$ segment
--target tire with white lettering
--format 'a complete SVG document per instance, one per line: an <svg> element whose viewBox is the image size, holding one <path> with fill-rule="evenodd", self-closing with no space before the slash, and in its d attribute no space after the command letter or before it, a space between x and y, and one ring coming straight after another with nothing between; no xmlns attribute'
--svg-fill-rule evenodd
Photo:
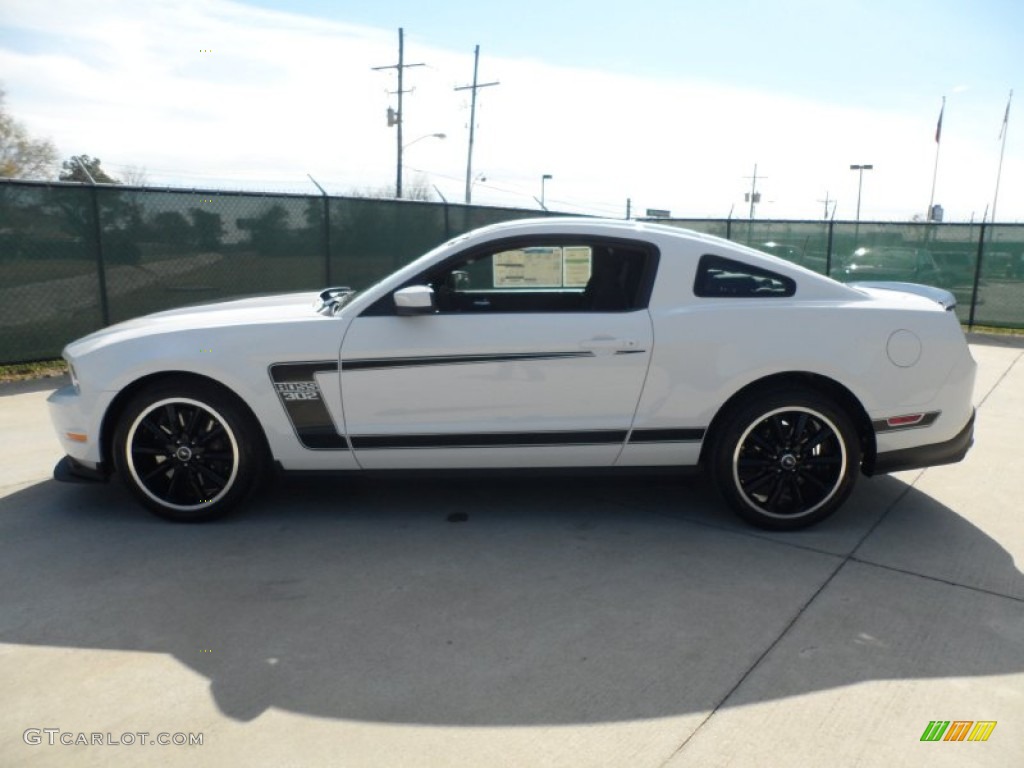
<svg viewBox="0 0 1024 768"><path fill-rule="evenodd" d="M204 522L222 517L251 493L267 464L267 453L262 433L250 412L230 393L214 385L188 378L176 378L159 382L141 391L124 407L116 426L112 447L114 464L123 481L140 502L158 516L177 522Z"/></svg>
<svg viewBox="0 0 1024 768"><path fill-rule="evenodd" d="M806 527L823 520L840 507L852 491L860 465L861 451L857 434L851 420L841 408L829 398L816 392L774 389L757 392L726 414L713 444L710 470L713 480L726 500L738 515L757 527L773 530L793 530Z"/></svg>

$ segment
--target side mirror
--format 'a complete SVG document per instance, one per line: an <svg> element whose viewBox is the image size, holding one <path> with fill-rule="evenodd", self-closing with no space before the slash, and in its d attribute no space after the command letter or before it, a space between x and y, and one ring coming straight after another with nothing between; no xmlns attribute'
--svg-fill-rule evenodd
<svg viewBox="0 0 1024 768"><path fill-rule="evenodd" d="M421 285L407 287L396 291L393 296L397 314L403 316L433 314L437 311L434 292L432 287Z"/></svg>

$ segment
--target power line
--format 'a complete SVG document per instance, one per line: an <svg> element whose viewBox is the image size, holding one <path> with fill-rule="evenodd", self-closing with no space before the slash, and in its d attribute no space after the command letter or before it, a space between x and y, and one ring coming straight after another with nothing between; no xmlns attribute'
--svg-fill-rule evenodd
<svg viewBox="0 0 1024 768"><path fill-rule="evenodd" d="M612 218L621 218L622 204L602 201L576 201L564 199L551 199L550 202L559 206L569 207L581 210L586 210L595 214ZM533 195L521 188L501 186L491 183L476 181L474 186L506 195L533 199ZM407 166L408 170L449 181L460 181L462 180L447 174L427 169Z"/></svg>

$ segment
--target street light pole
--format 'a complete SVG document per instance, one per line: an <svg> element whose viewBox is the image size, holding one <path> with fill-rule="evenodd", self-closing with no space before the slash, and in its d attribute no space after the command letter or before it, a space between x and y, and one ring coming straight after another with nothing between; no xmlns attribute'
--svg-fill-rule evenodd
<svg viewBox="0 0 1024 768"><path fill-rule="evenodd" d="M859 225L861 208L861 199L863 175L863 170L873 170L873 164L850 164L850 170L855 170L859 172L858 191L856 213L856 221Z"/></svg>
<svg viewBox="0 0 1024 768"><path fill-rule="evenodd" d="M546 181L551 179L554 177L550 174L544 174L541 178L542 185L541 192L540 203L542 208L546 211L545 198L545 189Z"/></svg>

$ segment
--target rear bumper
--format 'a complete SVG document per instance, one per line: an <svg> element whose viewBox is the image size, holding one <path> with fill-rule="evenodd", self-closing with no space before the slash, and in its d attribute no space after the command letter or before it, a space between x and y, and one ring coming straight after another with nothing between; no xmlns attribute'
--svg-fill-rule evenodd
<svg viewBox="0 0 1024 768"><path fill-rule="evenodd" d="M874 465L866 474L875 475L959 462L965 457L973 443L975 413L972 408L971 415L963 429L951 439L945 442L880 453L875 458Z"/></svg>

